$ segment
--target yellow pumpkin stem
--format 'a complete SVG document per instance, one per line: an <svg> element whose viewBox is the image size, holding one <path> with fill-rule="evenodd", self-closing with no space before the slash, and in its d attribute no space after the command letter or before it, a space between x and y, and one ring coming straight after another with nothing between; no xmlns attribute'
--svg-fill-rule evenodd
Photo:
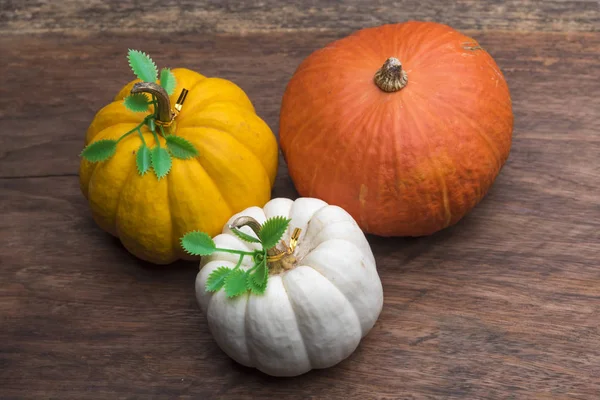
<svg viewBox="0 0 600 400"><path fill-rule="evenodd" d="M164 129L165 133L170 134L174 132L175 125L174 120L176 113L173 112L171 108L169 96L163 87L153 82L137 82L131 90L131 94L142 93L149 93L156 99L157 103L155 107L156 124L160 126Z"/></svg>
<svg viewBox="0 0 600 400"><path fill-rule="evenodd" d="M375 84L382 90L386 92L395 92L405 87L408 81L407 74L402 68L401 62L396 58L390 57L385 62L381 68L375 73L374 80Z"/></svg>

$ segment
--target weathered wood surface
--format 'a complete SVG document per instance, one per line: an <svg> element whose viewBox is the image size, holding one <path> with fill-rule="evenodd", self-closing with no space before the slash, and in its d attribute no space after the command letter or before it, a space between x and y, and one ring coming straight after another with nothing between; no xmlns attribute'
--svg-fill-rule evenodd
<svg viewBox="0 0 600 400"><path fill-rule="evenodd" d="M495 0L491 1L469 0L451 1L391 0L303 0L299 1L265 0L236 1L226 0L146 0L142 1L92 0L0 0L0 32L10 34L59 32L82 33L105 31L120 32L146 32L150 30L165 32L231 33L235 34L257 32L296 31L330 31L351 30L409 19L430 20L449 24L458 29L537 31L600 31L600 7L597 0Z"/></svg>
<svg viewBox="0 0 600 400"><path fill-rule="evenodd" d="M273 8L273 1L237 6L166 6L170 13L193 14L204 8L229 17L201 33L142 35L133 31L143 27L98 6L93 18L76 17L77 2L1 1L0 167L0 399L226 398L497 399L594 399L600 394L600 119L600 34L596 32L599 11L596 1L494 2L494 7L515 11L510 17L483 11L478 2L462 1L442 11L438 2L409 2L414 9L401 13L381 2L348 2L346 8L331 2ZM313 50L345 34L347 29L391 19L435 19L457 22L495 57L509 82L515 110L515 131L511 156L488 197L458 225L424 239L383 239L369 236L384 286L385 306L377 324L351 357L333 368L290 379L274 379L235 364L214 344L194 297L195 263L180 263L167 268L154 267L134 259L116 241L95 227L78 186L77 170L84 132L93 116L131 76L124 58L127 48L140 48L152 54L158 65L183 66L236 81L248 93L260 114L277 133L279 104L285 85L299 62ZM273 196L297 196L282 160ZM238 19L266 25L250 35L219 35L246 29L231 25ZM292 7L289 33L274 22L287 8ZM143 12L142 7L109 1L124 12ZM323 21L307 14L311 6L328 10ZM360 10L379 9L379 19L368 19ZM549 32L543 21L552 21L558 32Z"/></svg>

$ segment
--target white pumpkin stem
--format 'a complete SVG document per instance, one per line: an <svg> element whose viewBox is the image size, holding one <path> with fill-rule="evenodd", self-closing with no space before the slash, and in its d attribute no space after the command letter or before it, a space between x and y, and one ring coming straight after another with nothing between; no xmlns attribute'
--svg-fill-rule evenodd
<svg viewBox="0 0 600 400"><path fill-rule="evenodd" d="M257 237L259 237L259 234L261 227L260 223L255 219L249 216L242 216L237 218L230 224L230 228L234 228L238 229L244 226L247 226L253 230Z"/></svg>
<svg viewBox="0 0 600 400"><path fill-rule="evenodd" d="M278 248L274 247L267 250L267 254L269 257L269 274L276 274L288 269L293 268L296 262L296 259L294 255L284 250L276 249ZM255 219L249 216L242 216L237 218L230 224L230 228L236 228L238 229L244 226L248 226L253 230L258 238L261 227L261 224ZM294 231L294 249L299 236L300 230L298 229Z"/></svg>
<svg viewBox="0 0 600 400"><path fill-rule="evenodd" d="M407 73L402 68L401 62L396 58L390 56L385 62L381 68L375 73L374 80L375 84L383 91L388 92L395 92L405 87L408 81Z"/></svg>

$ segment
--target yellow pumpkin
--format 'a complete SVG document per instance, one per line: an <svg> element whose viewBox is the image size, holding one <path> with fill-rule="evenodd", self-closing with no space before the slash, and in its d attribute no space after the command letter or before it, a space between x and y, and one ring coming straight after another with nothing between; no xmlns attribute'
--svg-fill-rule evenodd
<svg viewBox="0 0 600 400"><path fill-rule="evenodd" d="M171 108L184 88L189 91L184 104L170 128L172 133L192 143L199 153L195 158L185 160L173 158L170 171L162 180L152 173L140 174L136 167L136 154L142 143L141 135L148 147L156 146L155 137L159 140L161 147L166 147L164 137L152 133L145 124L141 129L141 134L130 135L120 140L116 151L110 159L100 162L91 162L82 158L79 173L81 190L88 200L94 220L102 229L119 238L126 249L139 258L157 264L167 264L179 259L190 259L181 247L179 240L187 232L197 229L216 236L231 216L251 206L262 206L269 200L277 169L278 149L275 137L266 123L257 115L251 102L242 89L230 81L218 78L208 78L189 69L179 68L171 70L177 83L171 96L160 98L157 107ZM141 79L136 79L125 86L110 103L96 114L86 134L85 146L102 139L118 140L124 133L136 127L146 117L142 113L130 111L124 104L124 99Z"/></svg>

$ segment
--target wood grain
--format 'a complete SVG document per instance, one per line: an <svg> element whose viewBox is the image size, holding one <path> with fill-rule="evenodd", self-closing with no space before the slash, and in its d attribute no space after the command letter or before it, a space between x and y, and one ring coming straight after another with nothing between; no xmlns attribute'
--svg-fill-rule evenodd
<svg viewBox="0 0 600 400"><path fill-rule="evenodd" d="M247 92L261 115L277 133L279 105L285 85L301 60L315 49L343 35L348 23L361 25L360 7L377 7L379 3L347 3L351 13L341 13L339 28L331 23L325 32L308 29L322 24L309 17L295 20L297 31L287 33L269 22L268 32L234 35L196 33L143 36L108 23L106 31L76 36L72 30L89 30L66 11L77 2L2 2L2 31L24 20L19 10L30 10L33 27L59 32L35 36L23 32L0 38L2 84L0 88L0 243L0 399L120 399L137 398L170 399L343 398L380 399L594 399L600 392L600 98L600 34L594 31L594 9L589 2L522 2L522 16L489 18L481 10L468 14L482 23L461 22L495 58L509 82L515 110L515 132L511 155L488 197L459 224L430 237L417 239L383 239L369 236L384 287L385 305L377 324L351 357L333 368L290 379L274 379L234 363L214 344L194 297L195 263L177 263L165 269L138 261L93 223L76 175L85 130L94 114L131 77L124 56L127 48L140 48L152 54L159 66L182 66L235 81ZM564 29L573 21L580 32L539 32L487 31L495 28L546 30L530 11L535 5L546 19L559 18ZM218 12L271 22L267 1L253 9L229 3ZM297 197L282 160L273 196ZM56 14L35 15L33 4L55 10ZM98 10L95 31L112 14ZM419 10L438 7L432 2L419 2ZM314 3L313 7L339 7L332 2ZM449 11L445 18L458 20L457 11ZM549 11L564 8L561 18Z"/></svg>
<svg viewBox="0 0 600 400"><path fill-rule="evenodd" d="M133 1L109 0L0 0L0 34L13 34L59 32L76 34L94 32L140 32L155 31L162 32L229 33L240 34L264 32L303 31L346 31L412 19L442 22L459 29L530 31L600 31L600 8L597 0L504 0L482 1L478 0L440 1L404 0L399 1L379 0L306 0L290 2L278 0L243 1L221 0L185 0L175 1L155 0Z"/></svg>

